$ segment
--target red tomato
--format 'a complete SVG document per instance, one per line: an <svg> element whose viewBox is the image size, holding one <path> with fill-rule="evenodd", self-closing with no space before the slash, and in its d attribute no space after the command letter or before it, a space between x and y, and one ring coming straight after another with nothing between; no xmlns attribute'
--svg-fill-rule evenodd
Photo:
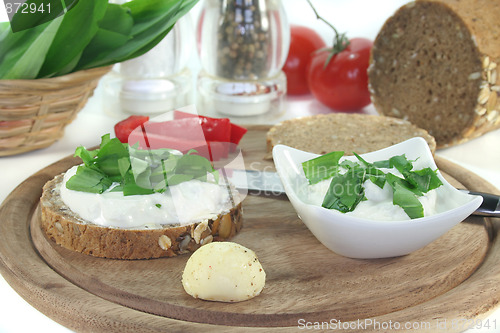
<svg viewBox="0 0 500 333"><path fill-rule="evenodd" d="M117 123L114 128L116 136L122 143L128 143L132 145L138 143L140 148L144 149L148 148L152 149L167 148L177 149L184 153L188 152L191 148L197 150L198 154L207 158L213 161L228 157L229 152L235 151L237 145L248 129L231 123L228 118L214 118L195 115L175 110L174 115L174 119L162 122L149 122L149 117L145 116L133 115Z"/></svg>
<svg viewBox="0 0 500 333"><path fill-rule="evenodd" d="M324 51L315 53L309 66L308 73L308 82L310 90L317 100L334 110L343 111L357 111L370 103L370 95L368 89L368 79L367 70L369 65L370 53L373 44L370 40L363 38L353 38L345 49L331 58L327 66L325 68L325 62L330 55L328 51Z"/></svg>
<svg viewBox="0 0 500 333"><path fill-rule="evenodd" d="M306 94L310 92L307 82L307 66L314 52L319 49L326 47L325 43L318 33L307 27L291 25L291 35L289 52L285 63L283 69L287 77L287 93L290 95L297 95Z"/></svg>
<svg viewBox="0 0 500 333"><path fill-rule="evenodd" d="M238 145L240 141L244 135L248 130L245 128L230 122L230 120L226 118L214 118L205 116L197 115L176 110L174 113L174 119L179 119L197 117L200 119L200 123L202 127L207 140L210 141L228 141L220 138L214 137L215 132L220 131L221 126L226 126L225 123L229 124L230 128L230 137L229 142ZM224 132L228 129L223 129Z"/></svg>
<svg viewBox="0 0 500 333"><path fill-rule="evenodd" d="M114 129L116 137L123 143L128 143L128 138L131 132L136 128L149 120L148 116L133 115L115 124Z"/></svg>

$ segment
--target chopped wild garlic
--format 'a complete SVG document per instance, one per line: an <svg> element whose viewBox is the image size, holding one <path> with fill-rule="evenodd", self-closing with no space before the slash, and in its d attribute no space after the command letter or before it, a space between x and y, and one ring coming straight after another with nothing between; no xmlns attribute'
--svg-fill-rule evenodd
<svg viewBox="0 0 500 333"><path fill-rule="evenodd" d="M363 183L368 179L382 189L387 182L391 186L393 193L393 204L402 207L408 216L413 219L425 216L423 207L418 198L431 190L438 188L442 183L436 172L429 168L418 170L413 170L413 161L407 159L405 155L394 156L387 160L370 163L354 152L358 161L346 160L339 162L345 152L332 152L302 163L305 175L311 185L325 179L331 179L329 187L322 204L324 208L337 210L344 213L353 211L360 202L366 200ZM385 173L382 169L396 168L403 177L398 176L390 172Z"/></svg>
<svg viewBox="0 0 500 333"><path fill-rule="evenodd" d="M102 193L107 190L116 191L123 191L124 195L139 195L165 191L167 187L194 179L205 181L213 179L218 183L218 173L213 167L210 161L204 157L197 155L193 149L185 154L169 149L142 150L122 143L116 138L111 138L108 133L101 138L101 143L98 149L90 151L81 146L76 149L75 156L80 157L84 163L77 170L76 174L67 181L66 187L71 190L95 193ZM207 177L210 173L214 177Z"/></svg>

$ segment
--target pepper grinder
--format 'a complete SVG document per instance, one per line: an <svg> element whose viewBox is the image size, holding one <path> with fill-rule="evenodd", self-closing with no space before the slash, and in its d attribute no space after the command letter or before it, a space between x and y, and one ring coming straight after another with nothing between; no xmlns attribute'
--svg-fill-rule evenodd
<svg viewBox="0 0 500 333"><path fill-rule="evenodd" d="M198 24L197 38L202 69L199 74L197 87L198 93L199 110L205 113L213 113L228 116L244 122L245 120L254 121L271 118L284 112L284 98L286 94L286 77L282 70L288 51L290 40L290 29L281 0L205 0Z"/></svg>
<svg viewBox="0 0 500 333"><path fill-rule="evenodd" d="M148 52L141 56L115 65L112 70L103 81L105 98L105 109L108 113L117 114L121 116L129 114L142 115L156 115L194 103L193 75L187 66L194 43L192 22L189 13L178 20L170 32L166 35L164 39Z"/></svg>

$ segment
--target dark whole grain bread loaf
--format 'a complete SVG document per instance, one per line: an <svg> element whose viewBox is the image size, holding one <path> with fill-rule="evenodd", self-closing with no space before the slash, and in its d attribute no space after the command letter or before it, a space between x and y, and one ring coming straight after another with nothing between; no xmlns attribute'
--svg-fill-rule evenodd
<svg viewBox="0 0 500 333"><path fill-rule="evenodd" d="M431 151L435 151L436 146L434 138L425 131L404 120L396 118L376 115L340 113L331 113L290 119L281 122L272 127L267 134L267 150L269 159L273 147L278 144L282 144L306 151L318 154L323 154L333 151L344 151L347 156L355 152L360 154L381 149L417 136L424 138L427 142Z"/></svg>
<svg viewBox="0 0 500 333"><path fill-rule="evenodd" d="M374 43L372 51L372 61L368 71L372 101L380 114L406 119L417 126L427 130L436 140L438 148L454 145L479 136L487 132L500 127L500 89L497 65L500 61L500 0L452 0L426 1L422 0L410 3L400 8L382 27Z"/></svg>
<svg viewBox="0 0 500 333"><path fill-rule="evenodd" d="M242 227L241 203L232 208L229 212L219 214L217 218L201 221L187 225L165 225L160 228L146 229L132 229L105 227L88 222L84 220L65 205L60 195L60 185L63 180L63 175L59 175L45 184L40 202L41 214L41 226L48 238L67 249L98 257L118 259L146 259L164 257L172 257L184 253L193 252L198 248L213 241L226 240L234 236Z"/></svg>

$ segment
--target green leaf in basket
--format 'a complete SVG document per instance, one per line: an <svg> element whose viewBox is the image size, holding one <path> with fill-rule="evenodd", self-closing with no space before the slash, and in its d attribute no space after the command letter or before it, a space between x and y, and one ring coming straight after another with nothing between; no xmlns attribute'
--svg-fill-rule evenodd
<svg viewBox="0 0 500 333"><path fill-rule="evenodd" d="M65 8L60 0L27 0L21 5L14 4L13 8L17 10L11 18L11 28L13 32L17 32L34 27L53 20L65 13ZM75 1L67 0L70 3Z"/></svg>
<svg viewBox="0 0 500 333"><path fill-rule="evenodd" d="M31 79L56 76L91 68L112 65L144 54L162 40L172 28L177 20L185 14L199 1L197 0L132 0L121 5L109 4L107 0L89 0L83 1L65 0L66 6L69 1L75 5L61 17L31 28L13 33L11 29L6 29L6 24L0 24L0 79ZM28 0L34 2L39 2L42 0ZM33 19L37 24L37 19Z"/></svg>
<svg viewBox="0 0 500 333"><path fill-rule="evenodd" d="M71 68L66 68L57 73L59 75L65 74L71 72L78 64L81 58L86 59L91 59L94 55L99 54L103 56L121 47L132 39L131 32L134 22L128 9L115 4L109 4L104 17L99 24L99 29L85 49Z"/></svg>
<svg viewBox="0 0 500 333"><path fill-rule="evenodd" d="M47 27L49 23L30 29L15 33L15 34L11 31L9 22L2 22L2 32L0 38L0 61L3 62L5 58L12 58L16 56L20 57L23 53L33 42L43 30Z"/></svg>
<svg viewBox="0 0 500 333"><path fill-rule="evenodd" d="M50 76L58 76L66 74L71 73L78 63L82 55L83 51L82 52L74 57L67 65L63 67L56 73Z"/></svg>
<svg viewBox="0 0 500 333"><path fill-rule="evenodd" d="M45 60L45 57L50 46L55 37L64 17L59 17L47 24L36 27L45 27L43 30L44 33L34 35L35 38L31 44L20 44L18 50L6 56L2 61L0 67L0 76L4 79L32 79L36 77Z"/></svg>
<svg viewBox="0 0 500 333"><path fill-rule="evenodd" d="M167 27L162 34L157 34L157 37L153 39L148 43L131 55L129 58L133 58L142 55L148 51L163 39L168 32L173 28L174 24L192 8L199 0L185 0L183 1L179 1L179 5L174 16L169 16L169 20L168 24L162 24L162 20L158 20L155 25L150 25L148 30L140 30L151 24L150 10L142 10L142 12L139 19L137 14L136 17L136 23L140 19L141 25L136 24L134 33L145 32L150 33L156 30L161 30ZM158 1L159 6L158 10L165 10L164 7L175 1ZM135 1L135 4L141 6L145 5L140 1ZM163 20L166 20L166 16Z"/></svg>
<svg viewBox="0 0 500 333"><path fill-rule="evenodd" d="M108 0L95 0L91 1L79 1L74 8L66 13L63 17L63 21L48 51L43 65L37 77L41 77L51 76L55 73L58 73L62 68L67 66L77 55L78 57L98 31L98 23L104 16L108 4Z"/></svg>
<svg viewBox="0 0 500 333"><path fill-rule="evenodd" d="M0 44L4 40L8 33L9 27L9 22L0 22Z"/></svg>
<svg viewBox="0 0 500 333"><path fill-rule="evenodd" d="M185 0L178 1L172 0L154 0L147 2L134 0L122 5L129 10L131 15L134 19L134 26L132 32L133 35L137 35L148 30L156 24L162 21L166 21L170 17L175 14L181 9L183 4L190 2Z"/></svg>
<svg viewBox="0 0 500 333"><path fill-rule="evenodd" d="M102 52L96 48L92 53L87 53L87 56L82 58L76 69L86 69L95 67L104 66L134 58L147 52L159 42L172 28L176 21L190 10L199 0L153 0L149 1L139 0L133 0L122 5L123 7L128 9L134 21L134 25L131 32L132 38L124 45L109 52Z"/></svg>
<svg viewBox="0 0 500 333"><path fill-rule="evenodd" d="M99 23L99 28L102 29L121 33L128 36L131 35L132 29L134 24L134 20L131 14L129 9L120 5L114 4L108 4L105 14L103 18Z"/></svg>

